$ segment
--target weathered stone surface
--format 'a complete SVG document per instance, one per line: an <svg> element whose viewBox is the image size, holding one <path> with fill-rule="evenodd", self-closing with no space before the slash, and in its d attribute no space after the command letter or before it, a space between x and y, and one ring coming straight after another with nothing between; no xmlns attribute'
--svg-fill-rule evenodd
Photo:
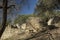
<svg viewBox="0 0 60 40"><path fill-rule="evenodd" d="M42 20L38 17L29 17L28 22L36 31L41 30L42 30L42 28L39 22Z"/></svg>
<svg viewBox="0 0 60 40"><path fill-rule="evenodd" d="M11 37L16 34L20 32L20 30L18 29L14 29L10 27L12 26L8 25L5 30L1 38L1 40Z"/></svg>

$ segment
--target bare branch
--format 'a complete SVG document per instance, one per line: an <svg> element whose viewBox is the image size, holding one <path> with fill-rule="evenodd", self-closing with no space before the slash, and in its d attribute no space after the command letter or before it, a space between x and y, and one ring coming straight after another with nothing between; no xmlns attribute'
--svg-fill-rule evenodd
<svg viewBox="0 0 60 40"><path fill-rule="evenodd" d="M1 9L4 7L0 6L0 10Z"/></svg>
<svg viewBox="0 0 60 40"><path fill-rule="evenodd" d="M7 7L7 9L12 8L12 7L15 8L15 5L9 5L11 6Z"/></svg>

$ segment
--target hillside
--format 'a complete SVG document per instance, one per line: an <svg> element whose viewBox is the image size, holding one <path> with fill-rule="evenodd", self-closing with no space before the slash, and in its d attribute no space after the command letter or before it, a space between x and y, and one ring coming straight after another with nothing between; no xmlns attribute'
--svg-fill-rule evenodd
<svg viewBox="0 0 60 40"><path fill-rule="evenodd" d="M29 17L26 21L26 23L24 23L17 27L14 27L10 25L7 26L1 38L1 40L60 40L60 31L59 33L60 29L60 27L59 29L60 25L59 27L60 21L56 23L55 22L55 26L59 26L50 30L49 27L53 27L51 26L47 26L45 23L44 25L45 21L44 23L45 20L44 20L39 17ZM56 22L56 19L55 20ZM53 21L52 20L52 22L53 22ZM57 24L59 25L56 25Z"/></svg>

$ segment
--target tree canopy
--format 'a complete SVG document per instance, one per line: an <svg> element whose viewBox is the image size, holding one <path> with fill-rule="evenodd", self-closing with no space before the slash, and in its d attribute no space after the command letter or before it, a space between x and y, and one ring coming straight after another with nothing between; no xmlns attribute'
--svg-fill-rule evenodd
<svg viewBox="0 0 60 40"><path fill-rule="evenodd" d="M59 5L60 5L58 1L60 0L38 0L35 10L35 13L40 16L46 16L47 15L48 16L55 15L53 11L53 10L58 9L60 8Z"/></svg>

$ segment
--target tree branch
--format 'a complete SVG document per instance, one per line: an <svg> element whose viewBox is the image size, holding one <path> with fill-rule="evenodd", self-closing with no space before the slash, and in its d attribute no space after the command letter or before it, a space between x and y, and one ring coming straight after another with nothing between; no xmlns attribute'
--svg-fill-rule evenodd
<svg viewBox="0 0 60 40"><path fill-rule="evenodd" d="M4 7L0 6L0 10L1 9Z"/></svg>
<svg viewBox="0 0 60 40"><path fill-rule="evenodd" d="M8 9L14 7L15 9L15 5L10 5L10 6L6 8Z"/></svg>
<svg viewBox="0 0 60 40"><path fill-rule="evenodd" d="M8 9L14 7L15 9L15 5L10 5L10 6L6 8ZM0 9L4 8L2 7L4 6L0 6Z"/></svg>

